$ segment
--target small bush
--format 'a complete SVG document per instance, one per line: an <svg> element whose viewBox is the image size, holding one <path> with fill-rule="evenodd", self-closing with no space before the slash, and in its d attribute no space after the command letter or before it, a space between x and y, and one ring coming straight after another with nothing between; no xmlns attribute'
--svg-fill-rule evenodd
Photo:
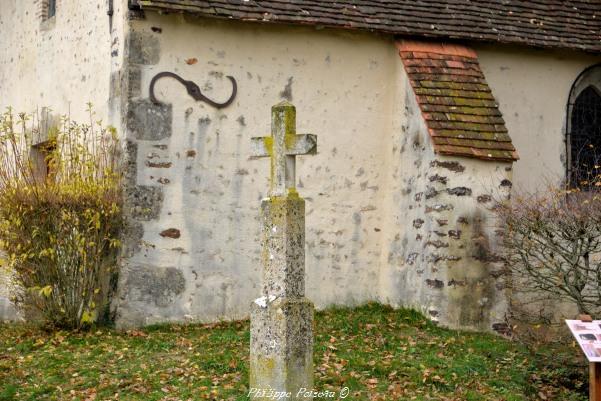
<svg viewBox="0 0 601 401"><path fill-rule="evenodd" d="M517 289L528 293L529 297L543 299L563 299L575 305L580 313L597 314L601 311L601 195L598 191L599 186L595 183L585 190L574 189L566 190L550 185L546 192L540 192L532 195L514 194L511 202L499 206L497 210L506 227L504 238L504 246L507 265L511 270L513 283Z"/></svg>
<svg viewBox="0 0 601 401"><path fill-rule="evenodd" d="M34 145L33 140L43 135L37 117L23 114L16 115L10 110L0 117L0 243L6 255L6 262L17 284L16 302L27 312L34 312L48 323L65 328L79 328L96 320L107 309L111 280L116 273L116 261L121 221L121 195L120 174L117 155L118 145L114 128L103 128L101 122L95 122L90 109L90 124L79 124L63 116L57 127L50 129L43 145Z"/></svg>

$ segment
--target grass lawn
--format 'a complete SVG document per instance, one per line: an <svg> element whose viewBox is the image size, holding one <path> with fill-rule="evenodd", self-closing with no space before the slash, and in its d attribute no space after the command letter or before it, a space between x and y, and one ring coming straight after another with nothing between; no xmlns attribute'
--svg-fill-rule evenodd
<svg viewBox="0 0 601 401"><path fill-rule="evenodd" d="M496 336L440 329L415 312L371 304L353 309L332 309L316 314L315 369L315 389L336 391L336 397L322 400L338 400L339 391L346 386L351 390L346 400L492 400L496 401L541 400L586 400L586 366L578 348L561 346L532 349ZM210 325L158 326L123 333L102 327L86 333L49 333L23 325L0 325L0 400L246 400L248 391L249 323L245 321Z"/></svg>

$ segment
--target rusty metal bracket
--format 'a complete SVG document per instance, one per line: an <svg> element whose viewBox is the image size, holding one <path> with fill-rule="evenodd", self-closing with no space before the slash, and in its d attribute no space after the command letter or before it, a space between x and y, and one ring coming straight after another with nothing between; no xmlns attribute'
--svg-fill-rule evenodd
<svg viewBox="0 0 601 401"><path fill-rule="evenodd" d="M203 95L198 85L191 81L185 80L175 73L169 72L160 72L153 77L150 83L149 94L151 101L156 104L160 103L156 98L154 92L154 86L159 79L166 77L170 77L175 79L181 83L186 89L189 95L197 101L203 101L218 109L224 108L230 105L236 97L237 91L237 84L235 79L231 76L226 76L231 82L233 87L231 97L223 103L219 103L212 100Z"/></svg>

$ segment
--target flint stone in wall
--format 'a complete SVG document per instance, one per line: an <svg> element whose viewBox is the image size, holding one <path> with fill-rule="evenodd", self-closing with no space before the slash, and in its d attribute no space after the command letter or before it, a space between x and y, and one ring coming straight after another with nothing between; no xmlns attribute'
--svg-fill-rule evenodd
<svg viewBox="0 0 601 401"><path fill-rule="evenodd" d="M436 279L426 279L426 284L430 287L438 289L440 289L444 287L444 282L440 280Z"/></svg>
<svg viewBox="0 0 601 401"><path fill-rule="evenodd" d="M426 246L431 246L437 248L445 248L449 247L449 244L439 240L434 240L436 241L427 241L425 245Z"/></svg>
<svg viewBox="0 0 601 401"><path fill-rule="evenodd" d="M430 199L437 196L439 192L437 191L432 187L427 187L427 188L424 194L426 199Z"/></svg>
<svg viewBox="0 0 601 401"><path fill-rule="evenodd" d="M407 257L406 262L407 264L412 265L414 264L418 256L418 253L410 253Z"/></svg>
<svg viewBox="0 0 601 401"><path fill-rule="evenodd" d="M456 239L460 239L461 237L461 230L449 230L448 233L449 237Z"/></svg>
<svg viewBox="0 0 601 401"><path fill-rule="evenodd" d="M430 163L431 168L432 167L438 167L447 169L454 172L463 172L466 168L458 162L454 161L443 161L435 160Z"/></svg>
<svg viewBox="0 0 601 401"><path fill-rule="evenodd" d="M492 326L493 331L494 331L502 335L509 336L513 333L510 326L506 323L493 323Z"/></svg>
<svg viewBox="0 0 601 401"><path fill-rule="evenodd" d="M426 206L425 213L429 213L436 212L440 213L440 212L453 210L454 209L453 205L449 204L436 204L438 205L430 206Z"/></svg>
<svg viewBox="0 0 601 401"><path fill-rule="evenodd" d="M429 177L429 181L432 182L437 182L446 185L447 183L447 177L441 176L437 174L434 175Z"/></svg>
<svg viewBox="0 0 601 401"><path fill-rule="evenodd" d="M447 189L447 193L450 195L461 196L471 196L472 192L472 190L468 188L464 187L457 187L453 188Z"/></svg>
<svg viewBox="0 0 601 401"><path fill-rule="evenodd" d="M133 134L136 139L143 140L160 140L172 136L172 105L160 103L156 104L152 103L149 99L135 99L130 102L127 113L127 128L129 133Z"/></svg>

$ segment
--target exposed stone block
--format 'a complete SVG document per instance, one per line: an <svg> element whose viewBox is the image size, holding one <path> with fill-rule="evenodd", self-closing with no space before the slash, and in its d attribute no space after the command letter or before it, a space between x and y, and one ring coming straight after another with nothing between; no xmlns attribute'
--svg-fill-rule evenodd
<svg viewBox="0 0 601 401"><path fill-rule="evenodd" d="M140 220L150 220L158 218L164 198L162 188L151 186L134 186L136 187L126 189L126 204L132 218Z"/></svg>
<svg viewBox="0 0 601 401"><path fill-rule="evenodd" d="M137 170L137 152L138 148L137 143L127 140L125 143L125 147L124 158L125 166L124 175L126 186L133 186L136 184Z"/></svg>
<svg viewBox="0 0 601 401"><path fill-rule="evenodd" d="M148 99L136 99L129 102L127 114L127 129L136 139L143 140L160 140L172 136L172 105L160 103L158 104L153 103Z"/></svg>
<svg viewBox="0 0 601 401"><path fill-rule="evenodd" d="M129 32L129 62L133 64L151 65L158 64L160 57L160 42L156 35L149 32L141 32L133 30Z"/></svg>
<svg viewBox="0 0 601 401"><path fill-rule="evenodd" d="M129 99L141 96L141 67L134 65L129 65L126 70L125 82L125 86L127 89L127 98Z"/></svg>
<svg viewBox="0 0 601 401"><path fill-rule="evenodd" d="M122 255L125 257L131 257L140 250L141 242L144 233L144 229L142 223L135 221L131 219L127 219L125 223L122 238Z"/></svg>
<svg viewBox="0 0 601 401"><path fill-rule="evenodd" d="M185 289L186 281L181 271L174 267L163 267L148 265L135 265L129 267L124 285L132 301L146 303L160 307L166 307L172 304Z"/></svg>

